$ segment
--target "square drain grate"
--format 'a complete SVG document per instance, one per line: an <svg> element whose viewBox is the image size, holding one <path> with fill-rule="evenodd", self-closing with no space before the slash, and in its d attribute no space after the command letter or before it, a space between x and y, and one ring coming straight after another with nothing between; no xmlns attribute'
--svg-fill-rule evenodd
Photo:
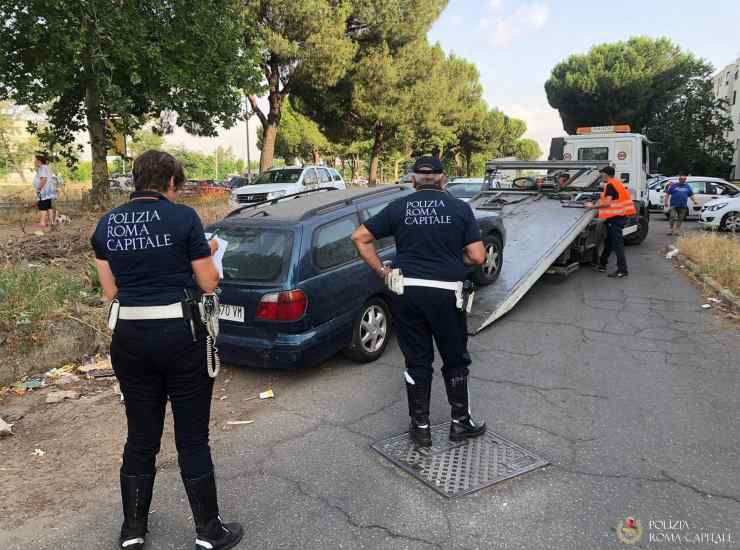
<svg viewBox="0 0 740 550"><path fill-rule="evenodd" d="M410 439L407 433L374 443L371 447L393 463L444 496L451 498L466 495L507 479L512 478L545 466L548 462L529 451L491 431L480 437L460 442L452 442L448 439L450 422L432 427L432 447L417 447Z"/></svg>

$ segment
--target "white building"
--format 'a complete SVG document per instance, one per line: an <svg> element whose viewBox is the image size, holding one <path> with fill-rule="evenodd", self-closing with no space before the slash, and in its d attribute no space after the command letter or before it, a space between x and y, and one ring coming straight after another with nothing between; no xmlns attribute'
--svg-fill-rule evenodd
<svg viewBox="0 0 740 550"><path fill-rule="evenodd" d="M740 95L740 57L734 63L727 66L716 74L712 79L713 89L716 97L727 101L730 108L730 113L734 127L733 131L727 137L733 142L734 150L733 165L731 177L736 180L740 179L740 98L737 97Z"/></svg>

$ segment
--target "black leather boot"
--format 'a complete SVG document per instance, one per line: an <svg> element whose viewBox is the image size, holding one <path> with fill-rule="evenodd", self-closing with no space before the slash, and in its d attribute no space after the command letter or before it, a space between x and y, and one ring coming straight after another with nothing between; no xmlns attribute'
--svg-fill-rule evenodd
<svg viewBox="0 0 740 550"><path fill-rule="evenodd" d="M143 550L148 524L148 518L154 481L154 475L129 475L121 473L120 478L121 492L124 518L119 541L120 547L129 550Z"/></svg>
<svg viewBox="0 0 740 550"><path fill-rule="evenodd" d="M412 440L419 446L432 446L432 441L429 420L429 413L431 390L431 381L414 381L413 384L409 382L410 377L407 375L406 385L409 411L409 415L411 419L409 433Z"/></svg>
<svg viewBox="0 0 740 550"><path fill-rule="evenodd" d="M468 385L467 376L460 376L451 378L445 377L445 382L448 399L451 409L451 415L452 419L449 438L453 441L460 441L465 439L478 437L484 434L486 430L485 422L477 422L472 419L470 414Z"/></svg>
<svg viewBox="0 0 740 550"><path fill-rule="evenodd" d="M193 479L183 479L189 501L191 507L196 528L195 550L226 550L235 547L241 540L243 536L243 527L238 523L223 524L219 515L215 477L213 471L199 478Z"/></svg>

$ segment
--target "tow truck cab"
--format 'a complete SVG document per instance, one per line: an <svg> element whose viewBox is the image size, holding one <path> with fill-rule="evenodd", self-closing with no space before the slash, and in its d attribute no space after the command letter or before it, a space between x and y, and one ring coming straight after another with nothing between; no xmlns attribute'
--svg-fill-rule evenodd
<svg viewBox="0 0 740 550"><path fill-rule="evenodd" d="M555 139L550 151L562 151L562 157L550 159L557 160L607 161L614 166L616 178L620 178L632 195L638 214L637 224L632 226L631 231L625 231L625 242L633 245L643 241L647 235L649 222L647 181L650 168L650 154L649 141L643 134L631 133L628 125L605 126L578 128L577 134Z"/></svg>

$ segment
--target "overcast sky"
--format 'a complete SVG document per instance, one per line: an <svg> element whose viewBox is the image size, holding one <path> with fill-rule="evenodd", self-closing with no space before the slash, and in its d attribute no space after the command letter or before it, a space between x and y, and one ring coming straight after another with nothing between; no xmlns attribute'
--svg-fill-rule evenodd
<svg viewBox="0 0 740 550"><path fill-rule="evenodd" d="M545 153L549 150L550 138L563 133L558 113L547 104L544 86L551 70L557 63L575 53L584 53L595 44L623 40L635 35L666 36L684 48L707 60L718 70L740 57L740 0L534 0L450 0L449 5L429 34L430 41L439 42L446 52L453 52L475 63L480 71L486 102L510 115L524 119L528 126L527 136L537 140Z"/></svg>

